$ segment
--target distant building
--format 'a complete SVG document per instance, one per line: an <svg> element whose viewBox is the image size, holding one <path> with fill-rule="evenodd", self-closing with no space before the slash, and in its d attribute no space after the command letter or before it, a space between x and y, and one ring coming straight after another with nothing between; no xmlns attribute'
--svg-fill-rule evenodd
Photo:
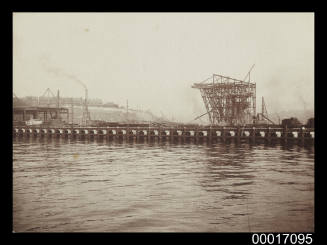
<svg viewBox="0 0 327 245"><path fill-rule="evenodd" d="M17 124L25 124L26 121L33 119L41 120L45 124L49 124L55 122L55 123L68 122L69 112L67 108L61 108L63 107L58 108L54 107L46 107L24 106L14 106L13 109L13 121L14 125Z"/></svg>
<svg viewBox="0 0 327 245"><path fill-rule="evenodd" d="M296 118L294 117L290 117L292 118L284 119L282 121L282 126L285 127L292 128L296 127L300 127L302 125L300 121Z"/></svg>

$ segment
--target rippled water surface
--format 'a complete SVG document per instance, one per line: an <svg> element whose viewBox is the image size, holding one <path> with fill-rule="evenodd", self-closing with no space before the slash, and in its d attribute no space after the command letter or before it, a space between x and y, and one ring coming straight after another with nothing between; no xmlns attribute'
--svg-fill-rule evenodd
<svg viewBox="0 0 327 245"><path fill-rule="evenodd" d="M314 147L280 146L220 144L209 145L205 143L197 144L98 142L73 141L61 139L13 139L13 226L15 232L94 232L165 231L181 232L186 231L215 232L282 231L314 232Z"/></svg>

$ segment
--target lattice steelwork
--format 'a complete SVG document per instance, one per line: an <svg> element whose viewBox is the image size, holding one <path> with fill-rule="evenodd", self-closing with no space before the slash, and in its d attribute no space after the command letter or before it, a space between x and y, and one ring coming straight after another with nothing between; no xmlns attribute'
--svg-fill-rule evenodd
<svg viewBox="0 0 327 245"><path fill-rule="evenodd" d="M200 90L210 121L212 125L237 125L252 124L256 115L256 84L249 81L247 82L224 76L215 74L213 76L200 83L195 83L192 87Z"/></svg>

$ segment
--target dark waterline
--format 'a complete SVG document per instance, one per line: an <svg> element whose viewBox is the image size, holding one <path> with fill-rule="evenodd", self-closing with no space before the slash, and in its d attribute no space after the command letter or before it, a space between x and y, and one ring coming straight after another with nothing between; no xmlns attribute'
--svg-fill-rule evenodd
<svg viewBox="0 0 327 245"><path fill-rule="evenodd" d="M15 232L48 232L65 231L69 232L118 231L194 231L227 232L269 231L282 232L314 232L314 146L282 145L220 144L195 143L187 144L163 142L141 143L94 141L82 141L59 139L37 139L13 139L13 212Z"/></svg>

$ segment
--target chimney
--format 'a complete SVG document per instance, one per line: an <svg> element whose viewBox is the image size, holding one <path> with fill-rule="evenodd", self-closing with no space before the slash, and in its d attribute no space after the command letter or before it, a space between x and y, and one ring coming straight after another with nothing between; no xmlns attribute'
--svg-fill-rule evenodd
<svg viewBox="0 0 327 245"><path fill-rule="evenodd" d="M57 108L59 108L60 103L59 90L58 88L57 93Z"/></svg>

